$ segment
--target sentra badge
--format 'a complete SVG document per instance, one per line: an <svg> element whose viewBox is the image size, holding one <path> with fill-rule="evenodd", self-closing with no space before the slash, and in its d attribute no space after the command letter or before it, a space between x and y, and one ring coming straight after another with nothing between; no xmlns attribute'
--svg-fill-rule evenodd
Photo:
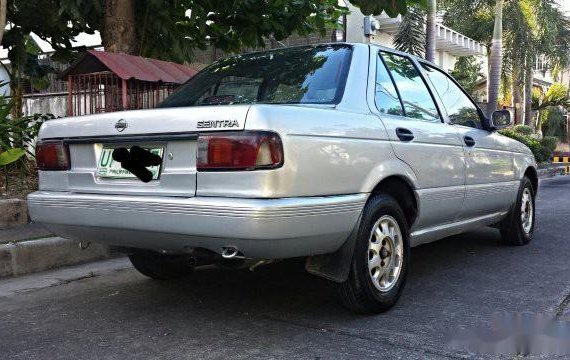
<svg viewBox="0 0 570 360"><path fill-rule="evenodd" d="M197 124L197 128L201 129L212 128L230 128L239 127L239 124L237 120L217 120L213 121L199 121Z"/></svg>

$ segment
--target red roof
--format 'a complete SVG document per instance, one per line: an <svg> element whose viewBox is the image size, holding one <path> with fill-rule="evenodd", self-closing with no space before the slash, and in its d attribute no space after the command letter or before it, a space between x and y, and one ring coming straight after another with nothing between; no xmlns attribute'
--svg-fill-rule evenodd
<svg viewBox="0 0 570 360"><path fill-rule="evenodd" d="M89 50L82 57L62 73L61 78L66 79L68 75L84 74L105 71L111 71L120 78L125 80L134 79L152 82L161 82L182 84L195 75L198 71L185 65L153 59L119 53L113 53L101 51Z"/></svg>

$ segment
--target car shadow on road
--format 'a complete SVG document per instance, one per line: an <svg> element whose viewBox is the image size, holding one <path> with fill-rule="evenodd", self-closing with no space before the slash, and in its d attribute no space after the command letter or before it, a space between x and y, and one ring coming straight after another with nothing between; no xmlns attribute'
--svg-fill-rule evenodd
<svg viewBox="0 0 570 360"><path fill-rule="evenodd" d="M278 314L302 318L307 316L331 319L331 314L348 319L358 316L345 310L338 303L334 284L305 272L303 259L294 259L256 268L253 272L246 269L199 269L190 278L172 282L160 282L141 280L153 302L168 301L174 297L178 299L185 298L185 306L198 306L203 310L210 308L216 311L263 314L274 317ZM406 288L400 302L395 309L403 310L420 296L427 305L433 302L445 302L445 295L433 291L432 286L437 285L441 288L441 280L452 284L456 280L458 285L462 284L471 267L486 266L479 260L500 253L503 246L497 244L498 232L492 228L451 237L412 249L412 265Z"/></svg>

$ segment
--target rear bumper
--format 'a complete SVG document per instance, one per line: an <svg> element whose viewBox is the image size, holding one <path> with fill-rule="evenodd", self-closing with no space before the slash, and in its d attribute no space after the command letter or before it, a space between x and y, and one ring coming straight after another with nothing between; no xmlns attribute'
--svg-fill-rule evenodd
<svg viewBox="0 0 570 360"><path fill-rule="evenodd" d="M346 240L356 224L367 198L367 194L360 194L336 196L271 199L254 199L207 197L184 198L164 197L108 195L40 191L29 195L28 203L31 220L44 224L57 235L76 240L97 242L121 246L182 251L197 247L205 248L220 253L223 246L236 246L247 258L283 258L330 253L336 251Z"/></svg>

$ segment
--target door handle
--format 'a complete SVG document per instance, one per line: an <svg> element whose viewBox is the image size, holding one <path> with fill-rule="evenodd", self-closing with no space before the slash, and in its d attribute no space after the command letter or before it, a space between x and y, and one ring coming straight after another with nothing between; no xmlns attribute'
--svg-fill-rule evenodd
<svg viewBox="0 0 570 360"><path fill-rule="evenodd" d="M400 141L407 142L411 141L414 139L414 135L413 134L410 130L403 128L397 128L396 130L396 134Z"/></svg>
<svg viewBox="0 0 570 360"><path fill-rule="evenodd" d="M464 136L464 140L465 144L469 147L473 147L475 145L475 141L472 137L468 136Z"/></svg>

